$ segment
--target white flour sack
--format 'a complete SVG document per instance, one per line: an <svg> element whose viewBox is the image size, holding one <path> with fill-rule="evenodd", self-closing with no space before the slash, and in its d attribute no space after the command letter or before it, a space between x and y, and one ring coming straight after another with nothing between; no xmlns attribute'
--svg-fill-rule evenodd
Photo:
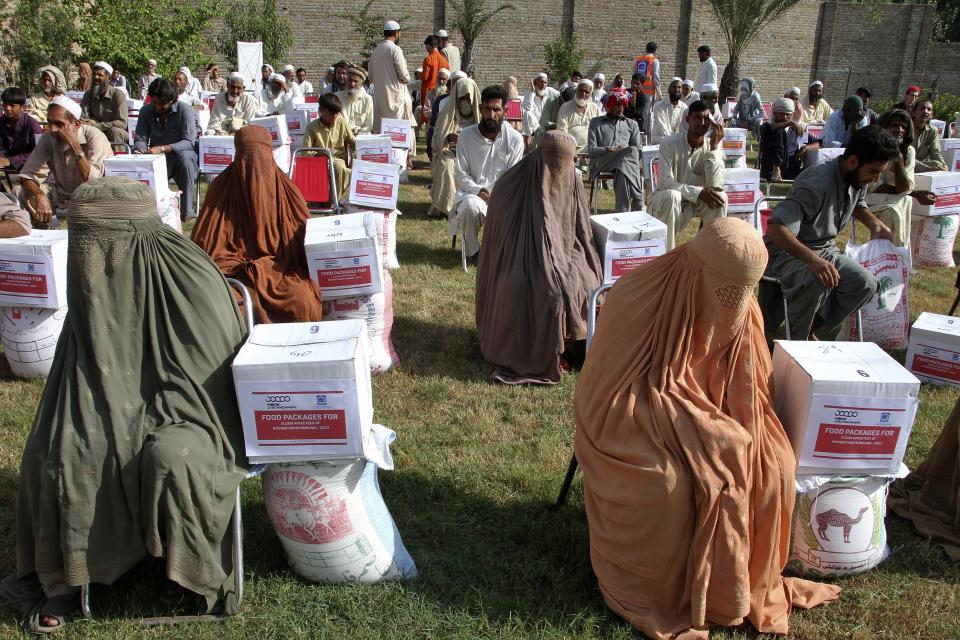
<svg viewBox="0 0 960 640"><path fill-rule="evenodd" d="M366 208L353 205L348 205L345 209L345 213L371 213L373 216L384 265L386 269L395 269L400 267L397 255L397 220L401 212L396 209L391 210Z"/></svg>
<svg viewBox="0 0 960 640"><path fill-rule="evenodd" d="M906 348L909 330L908 279L911 264L910 249L895 246L888 240L872 240L862 245L848 243L845 254L869 271L878 280L878 291L860 310L863 326L863 341L873 342L886 349ZM838 340L856 340L856 314L844 322Z"/></svg>
<svg viewBox="0 0 960 640"><path fill-rule="evenodd" d="M374 294L341 298L323 301L323 320L343 320L360 319L366 322L370 348L368 354L372 373L381 373L400 365L400 360L392 344L391 336L393 321L393 295L392 278L386 269L383 273L383 291Z"/></svg>
<svg viewBox="0 0 960 640"><path fill-rule="evenodd" d="M399 533L381 495L377 479L377 465L362 459L272 464L267 468L263 481L264 498L268 514L286 552L289 563L297 574L310 581L324 583L367 584L410 579L416 575L415 563L402 543Z"/></svg>
<svg viewBox="0 0 960 640"><path fill-rule="evenodd" d="M797 495L793 518L791 549L787 570L798 575L813 577L827 577L853 574L870 570L889 556L884 523L888 485L894 478L881 476L830 476L796 475ZM907 473L906 467L901 467L901 474Z"/></svg>
<svg viewBox="0 0 960 640"><path fill-rule="evenodd" d="M67 313L67 306L58 309L15 307L0 307L0 335L4 352L12 372L15 376L23 378L47 378Z"/></svg>
<svg viewBox="0 0 960 640"><path fill-rule="evenodd" d="M955 267L953 256L953 249L960 219L960 214L949 214L935 217L919 216L912 216L911 242L913 249L913 259L917 265L927 267Z"/></svg>

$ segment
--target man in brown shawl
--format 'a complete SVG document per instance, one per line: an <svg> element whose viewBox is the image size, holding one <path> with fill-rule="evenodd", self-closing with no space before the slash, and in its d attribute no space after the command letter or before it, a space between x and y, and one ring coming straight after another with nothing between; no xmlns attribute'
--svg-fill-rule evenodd
<svg viewBox="0 0 960 640"><path fill-rule="evenodd" d="M442 101L432 136L432 150L431 175L433 180L431 190L432 206L428 217L445 217L449 215L457 188L455 179L456 147L460 129L477 124L480 120L480 91L475 81L469 78L462 78L455 84L450 97Z"/></svg>
<svg viewBox="0 0 960 640"><path fill-rule="evenodd" d="M540 147L506 172L496 183L491 194L477 272L476 321L481 351L486 361L494 367L490 380L507 384L525 383L554 384L560 380L560 359L570 342L586 338L586 307L590 294L601 283L602 265L593 243L586 192L575 171L576 141L566 132L552 131L546 133Z"/></svg>
<svg viewBox="0 0 960 640"><path fill-rule="evenodd" d="M168 579L203 598L207 612L237 613L230 523L237 488L245 473L244 443L229 364L245 338L245 326L226 282L204 252L160 220L152 191L143 183L108 176L78 186L71 201L67 299L69 309L48 379L22 456L16 512L16 573L3 580L0 595L21 605L28 630L45 633L63 626L79 610L79 587L89 583L111 584L146 557L160 558Z"/></svg>
<svg viewBox="0 0 960 640"><path fill-rule="evenodd" d="M742 220L723 217L707 224L692 241L618 279L605 301L589 354L577 385L575 452L584 472L584 497L589 524L591 561L604 597L609 607L652 638L708 638L710 625L737 626L748 620L761 633L787 634L790 608L812 606L835 599L840 588L780 576L789 556L791 518L795 499L795 457L786 434L773 409L772 368L754 288L764 270L768 258L760 235Z"/></svg>
<svg viewBox="0 0 960 640"><path fill-rule="evenodd" d="M942 547L953 562L960 562L960 400L958 400L940 435L924 461L905 478L896 481L891 485L888 505L894 513L910 520L919 533Z"/></svg>
<svg viewBox="0 0 960 640"><path fill-rule="evenodd" d="M309 276L304 247L306 222L310 216L304 199L294 184L277 166L273 158L270 133L263 127L245 126L235 135L236 153L234 161L211 184L192 236L193 241L209 254L225 276L238 279L250 288L258 323L320 321L322 314L320 290Z"/></svg>

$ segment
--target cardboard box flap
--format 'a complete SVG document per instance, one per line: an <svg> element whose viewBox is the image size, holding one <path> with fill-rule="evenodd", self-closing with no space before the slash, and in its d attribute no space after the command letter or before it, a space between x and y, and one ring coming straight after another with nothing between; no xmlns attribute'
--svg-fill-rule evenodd
<svg viewBox="0 0 960 640"><path fill-rule="evenodd" d="M855 381L864 384L912 384L919 385L919 380L890 356L874 343L819 342L811 341L785 341L777 340L777 345L793 358L804 371L818 383L845 382Z"/></svg>
<svg viewBox="0 0 960 640"><path fill-rule="evenodd" d="M340 241L346 241L367 238L373 238L377 237L375 221L371 212L358 212L326 217L312 218L307 221L305 239L305 245L310 245Z"/></svg>
<svg viewBox="0 0 960 640"><path fill-rule="evenodd" d="M338 349L342 347L348 349L346 357L352 357L355 350L355 343L367 331L363 320L344 320L319 323L293 323L269 325L257 325L246 342L257 346L280 347L311 345L322 345L326 348Z"/></svg>
<svg viewBox="0 0 960 640"><path fill-rule="evenodd" d="M68 235L67 230L41 230L35 229L27 236L22 236L15 238L0 239L0 254L13 255L49 256L55 251L66 250Z"/></svg>
<svg viewBox="0 0 960 640"><path fill-rule="evenodd" d="M642 211L595 215L591 217L591 223L609 230L609 239L614 240L620 238L629 239L651 235L655 232L660 231L665 235L667 227L663 222Z"/></svg>
<svg viewBox="0 0 960 640"><path fill-rule="evenodd" d="M927 312L923 312L917 319L912 326L913 330L927 331L954 336L960 337L960 318Z"/></svg>

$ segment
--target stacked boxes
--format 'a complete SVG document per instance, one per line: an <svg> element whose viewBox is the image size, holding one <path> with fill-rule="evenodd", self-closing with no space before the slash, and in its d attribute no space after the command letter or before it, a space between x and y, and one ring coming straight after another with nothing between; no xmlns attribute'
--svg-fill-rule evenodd
<svg viewBox="0 0 960 640"><path fill-rule="evenodd" d="M595 241L603 262L603 284L611 284L630 271L664 254L666 246L667 227L664 223L641 211L598 215L591 216L591 224Z"/></svg>

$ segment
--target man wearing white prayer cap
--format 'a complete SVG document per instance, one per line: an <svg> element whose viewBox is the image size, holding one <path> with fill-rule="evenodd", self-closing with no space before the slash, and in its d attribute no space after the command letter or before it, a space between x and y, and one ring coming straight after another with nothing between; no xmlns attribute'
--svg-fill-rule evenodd
<svg viewBox="0 0 960 640"><path fill-rule="evenodd" d="M276 73L272 73L268 78L265 86L260 93L260 103L259 112L265 115L283 115L293 110L296 106L294 102L292 93L286 88L286 81L283 75Z"/></svg>
<svg viewBox="0 0 960 640"><path fill-rule="evenodd" d="M654 105L651 116L652 120L649 130L651 144L660 144L662 140L683 130L688 106L681 100L682 94L682 79L678 77L672 78L668 87L668 99L659 101Z"/></svg>
<svg viewBox="0 0 960 640"><path fill-rule="evenodd" d="M559 110L558 98L560 93L555 89L548 86L548 75L542 71L533 75L531 79L531 90L524 95L521 103L523 114L522 133L528 146L532 137L537 135L538 131L541 127L548 129L556 125L556 115ZM546 118L543 117L546 111Z"/></svg>
<svg viewBox="0 0 960 640"><path fill-rule="evenodd" d="M290 93L295 104L303 104L304 100L304 96L299 84L296 79L296 68L291 64L287 64L282 67L281 72L285 79L285 83L287 88Z"/></svg>
<svg viewBox="0 0 960 640"><path fill-rule="evenodd" d="M795 108L792 120L799 123L803 113L803 108L801 104L801 91L798 86L791 87L785 92L783 97L792 100Z"/></svg>
<svg viewBox="0 0 960 640"><path fill-rule="evenodd" d="M81 101L82 112L81 117L82 122L100 130L112 144L127 144L129 140L127 94L121 89L111 86L109 82L113 69L107 62L97 61L92 65L91 86L84 94Z"/></svg>
<svg viewBox="0 0 960 640"><path fill-rule="evenodd" d="M15 179L20 184L14 188L24 207L30 212L33 226L37 228L47 228L57 223L53 216L64 216L74 190L84 182L103 176L105 159L113 155L108 139L98 128L81 122L81 107L65 96L61 95L52 99L47 110L47 119L50 129L39 137L34 150Z"/></svg>
<svg viewBox="0 0 960 640"><path fill-rule="evenodd" d="M447 59L450 68L450 72L454 73L461 70L462 63L460 50L450 42L450 37L448 32L444 29L440 29L436 34L440 42L440 51Z"/></svg>
<svg viewBox="0 0 960 640"><path fill-rule="evenodd" d="M147 62L146 74L140 76L138 82L139 96L140 100L145 100L149 86L155 79L162 77L156 73L157 63L155 59L149 59Z"/></svg>
<svg viewBox="0 0 960 640"><path fill-rule="evenodd" d="M245 80L242 74L234 71L227 79L227 86L226 90L218 94L214 100L210 119L206 133L210 135L232 135L249 120L261 114L259 101L252 95L245 92Z"/></svg>
<svg viewBox="0 0 960 640"><path fill-rule="evenodd" d="M387 118L408 120L414 125L412 103L408 84L411 78L402 49L398 46L400 34L400 24L389 19L383 26L383 40L372 53L368 65L368 76L375 89L373 96L374 100L374 110L373 131L379 133L382 119Z"/></svg>
<svg viewBox="0 0 960 640"><path fill-rule="evenodd" d="M825 123L834 110L832 108L822 96L824 86L821 81L817 80L811 82L808 88L808 97L802 103L803 112L800 119L800 124L805 126L812 123Z"/></svg>
<svg viewBox="0 0 960 640"><path fill-rule="evenodd" d="M605 75L599 72L594 74L593 79L594 89L592 93L592 100L597 106L601 113L605 113L606 92L604 88Z"/></svg>
<svg viewBox="0 0 960 640"><path fill-rule="evenodd" d="M700 96L700 100L706 103L710 110L711 116L715 122L722 123L723 119L721 110L718 104L719 96L719 88L717 84L713 83L708 83L696 87Z"/></svg>
<svg viewBox="0 0 960 640"><path fill-rule="evenodd" d="M698 92L694 90L694 84L693 80L685 79L682 84L682 92L681 101L688 106L693 102L701 98Z"/></svg>

